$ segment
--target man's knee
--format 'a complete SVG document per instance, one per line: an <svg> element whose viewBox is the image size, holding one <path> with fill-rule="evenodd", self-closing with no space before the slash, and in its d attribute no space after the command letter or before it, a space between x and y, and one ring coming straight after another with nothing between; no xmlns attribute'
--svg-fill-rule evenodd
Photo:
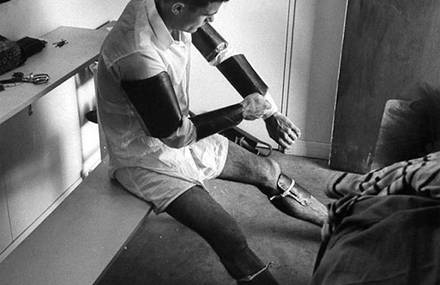
<svg viewBox="0 0 440 285"><path fill-rule="evenodd" d="M275 160L268 158L261 158L265 161L264 162L261 166L261 186L264 186L260 189L265 195L270 196L277 194L277 185L278 177L280 176L281 172L281 168L279 164Z"/></svg>
<svg viewBox="0 0 440 285"><path fill-rule="evenodd" d="M270 158L263 158L268 162L266 162L268 166L267 167L268 174L272 176L270 177L273 177L273 175L279 175L281 172L281 168L279 164L274 160Z"/></svg>

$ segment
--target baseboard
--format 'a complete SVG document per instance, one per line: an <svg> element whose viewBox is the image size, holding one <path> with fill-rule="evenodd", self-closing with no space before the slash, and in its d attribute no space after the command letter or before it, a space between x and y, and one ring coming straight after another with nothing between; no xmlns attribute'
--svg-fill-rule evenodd
<svg viewBox="0 0 440 285"><path fill-rule="evenodd" d="M330 155L331 145L327 143L314 142L308 141L300 141L302 140L295 142L294 146L290 149L284 151L286 152L283 153L294 155L306 157L323 159L328 160Z"/></svg>

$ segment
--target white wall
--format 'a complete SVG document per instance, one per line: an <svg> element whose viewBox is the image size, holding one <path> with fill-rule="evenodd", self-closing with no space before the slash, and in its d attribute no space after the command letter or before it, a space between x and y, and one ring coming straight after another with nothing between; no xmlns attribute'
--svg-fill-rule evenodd
<svg viewBox="0 0 440 285"><path fill-rule="evenodd" d="M275 102L280 106L284 90L287 37L288 30L290 26L289 17L294 0L277 0L276 6L271 0L231 0L223 5L215 19L213 25L229 44L233 51L237 53L243 53L252 66L265 81ZM197 113L204 112L240 102L242 98L238 93L217 69L210 66L194 47L192 55L192 60L190 90L191 109ZM244 121L240 126L259 138L276 146L268 136L262 119L254 121Z"/></svg>
<svg viewBox="0 0 440 285"><path fill-rule="evenodd" d="M95 28L108 20L114 20L121 14L122 10L128 2L128 0L95 0L91 1L83 0L12 0L0 5L0 34L12 40L16 40L22 37L27 36L37 37L46 33L61 25L88 28Z"/></svg>
<svg viewBox="0 0 440 285"><path fill-rule="evenodd" d="M287 114L302 130L302 137L291 153L299 155L322 158L327 158L329 156L338 79L347 2L349 0L296 0L291 63L289 86L289 91L287 96Z"/></svg>
<svg viewBox="0 0 440 285"><path fill-rule="evenodd" d="M248 60L268 85L273 97L283 113L287 115L302 131L302 137L288 153L304 156L323 158L329 158L331 137L338 78L347 0L280 0L275 4L268 0L259 0L257 5L254 0L232 0L223 6L213 24L231 45L238 47L239 51L245 54ZM192 98L191 105L196 112L205 111L225 106L225 105L239 102L241 98L216 70L209 67L196 51L193 57L190 94ZM276 146L266 133L264 122L260 121L244 122L239 126L257 137Z"/></svg>

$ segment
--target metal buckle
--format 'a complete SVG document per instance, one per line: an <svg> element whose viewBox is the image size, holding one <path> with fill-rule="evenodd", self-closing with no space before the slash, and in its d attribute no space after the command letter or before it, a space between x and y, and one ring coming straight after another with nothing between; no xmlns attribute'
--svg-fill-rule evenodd
<svg viewBox="0 0 440 285"><path fill-rule="evenodd" d="M301 192L300 191L296 186L295 188L295 180L283 174L281 174L277 182L277 186L284 192L279 195L276 195L269 198L271 200L272 200L278 197L290 197L297 201L299 203L304 206L307 206L309 203L309 197L302 197L302 195L297 195Z"/></svg>
<svg viewBox="0 0 440 285"><path fill-rule="evenodd" d="M254 279L259 275L265 271L269 269L269 268L272 264L272 262L269 262L268 264L261 269L256 272L257 273L251 274L249 275L244 277L237 280L239 282L250 282Z"/></svg>

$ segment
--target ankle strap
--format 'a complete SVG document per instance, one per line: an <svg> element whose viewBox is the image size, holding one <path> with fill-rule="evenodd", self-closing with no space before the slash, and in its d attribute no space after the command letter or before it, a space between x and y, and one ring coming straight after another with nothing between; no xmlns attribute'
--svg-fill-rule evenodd
<svg viewBox="0 0 440 285"><path fill-rule="evenodd" d="M238 279L237 278L237 282L250 282L260 274L267 270L268 270L272 263L273 262L269 262L268 264L258 271L256 273L248 275L242 278Z"/></svg>

